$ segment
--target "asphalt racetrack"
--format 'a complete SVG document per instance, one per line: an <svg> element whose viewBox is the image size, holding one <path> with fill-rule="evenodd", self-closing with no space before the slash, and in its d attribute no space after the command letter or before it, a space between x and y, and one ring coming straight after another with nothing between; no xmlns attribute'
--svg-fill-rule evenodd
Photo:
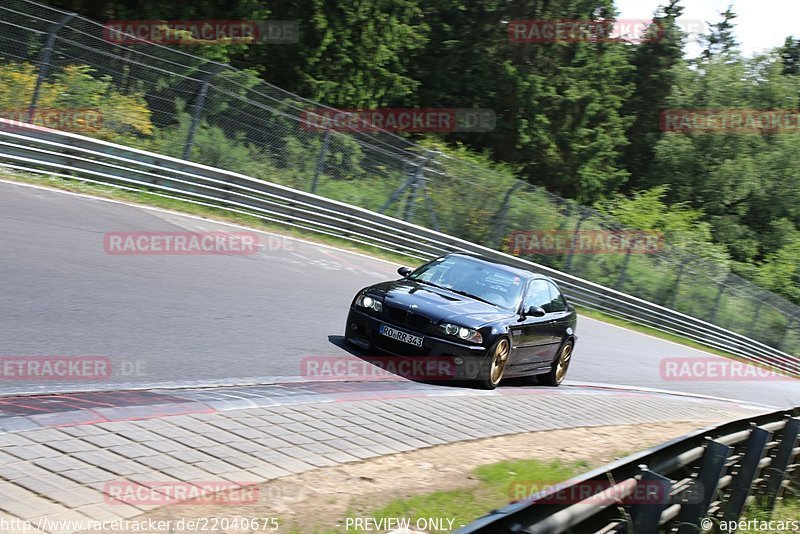
<svg viewBox="0 0 800 534"><path fill-rule="evenodd" d="M353 357L338 346L350 301L358 288L396 276L396 264L312 243L262 234L260 251L251 255L112 255L104 249L104 235L109 232L243 230L197 218L0 181L0 360L35 356L82 356L108 359L112 375L93 380L29 379L0 375L0 394L169 386L280 382L304 379L304 357ZM579 340L566 383L559 390L569 395L569 384L594 383L687 392L783 407L800 402L800 382L792 379L678 380L663 376L664 359L714 357L700 351L581 317L577 329ZM512 384L500 387L532 387Z"/></svg>

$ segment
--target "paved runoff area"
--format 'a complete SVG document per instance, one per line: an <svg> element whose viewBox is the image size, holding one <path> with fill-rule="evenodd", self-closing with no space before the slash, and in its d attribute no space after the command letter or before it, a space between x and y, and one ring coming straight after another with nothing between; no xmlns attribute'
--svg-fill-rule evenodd
<svg viewBox="0 0 800 534"><path fill-rule="evenodd" d="M136 517L157 507L187 499L203 502L259 503L268 517L271 496L258 493L258 483L320 468L454 442L542 430L673 421L721 422L771 410L767 407L694 396L585 386L563 386L559 388L505 387L491 392L394 380L366 382L321 382L230 388L92 393L0 398L0 532L180 532L181 525L136 524ZM228 532L256 532L278 526L274 517L264 524L224 530Z"/></svg>

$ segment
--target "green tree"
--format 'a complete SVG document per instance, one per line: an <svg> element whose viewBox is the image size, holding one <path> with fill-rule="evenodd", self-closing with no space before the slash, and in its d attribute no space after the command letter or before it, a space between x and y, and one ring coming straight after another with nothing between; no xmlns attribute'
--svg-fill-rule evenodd
<svg viewBox="0 0 800 534"><path fill-rule="evenodd" d="M677 24L677 19L682 15L683 9L679 4L679 0L670 0L669 4L657 10L645 41L631 51L631 62L633 66L631 77L635 89L630 98L625 102L622 113L634 118L627 132L628 145L624 150L625 167L632 177L626 185L625 190L632 190L641 186L643 177L647 176L654 156L655 145L661 139L660 114L667 109L667 101L673 90L678 76L678 70L687 68L682 60L685 35Z"/></svg>
<svg viewBox="0 0 800 534"><path fill-rule="evenodd" d="M781 56L783 67L782 73L786 75L795 75L800 74L800 40L796 40L790 36L785 39L784 45L779 50Z"/></svg>
<svg viewBox="0 0 800 534"><path fill-rule="evenodd" d="M510 41L507 26L499 25L504 31L488 36L498 40L494 46L485 47L493 67L478 65L476 73L494 72L494 107L498 115L497 129L483 141L491 150L495 158L515 165L529 181L548 187L551 191L586 202L591 202L616 189L627 180L628 174L620 164L620 150L627 142L625 135L629 121L621 115L622 104L630 96L633 86L627 79L630 65L626 56L626 44L601 40L585 40L580 42L528 43ZM504 3L502 12L495 16L500 21L533 19L614 20L613 1L583 0L564 5L547 2L516 1ZM468 73L471 65L461 64L452 67Z"/></svg>
<svg viewBox="0 0 800 534"><path fill-rule="evenodd" d="M733 29L736 25L732 22L737 16L732 10L732 6L729 6L726 11L720 14L723 19L715 23L711 24L710 32L702 38L706 46L701 55L702 58L709 59L715 56L732 54L737 52L738 44L733 34Z"/></svg>
<svg viewBox="0 0 800 534"><path fill-rule="evenodd" d="M236 65L258 68L266 80L285 89L331 106L345 108L364 108L393 105L412 94L418 85L410 65L410 59L416 50L423 45L428 31L419 2L412 0L378 0L367 2L348 0L333 2L322 0L305 0L278 5L272 11L271 16L277 20L297 20L300 28L300 41L292 45L267 45L250 47L247 53L236 57Z"/></svg>

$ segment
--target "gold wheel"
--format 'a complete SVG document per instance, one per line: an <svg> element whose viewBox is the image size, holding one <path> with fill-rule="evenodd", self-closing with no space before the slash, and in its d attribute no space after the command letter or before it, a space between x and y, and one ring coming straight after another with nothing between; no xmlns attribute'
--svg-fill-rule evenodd
<svg viewBox="0 0 800 534"><path fill-rule="evenodd" d="M564 380L571 358L573 347L571 343L566 343L562 349L557 362L555 376L556 381L559 385Z"/></svg>
<svg viewBox="0 0 800 534"><path fill-rule="evenodd" d="M492 359L489 378L493 386L496 386L502 379L507 361L510 353L510 345L508 340L504 338L505 339L500 340L495 347Z"/></svg>

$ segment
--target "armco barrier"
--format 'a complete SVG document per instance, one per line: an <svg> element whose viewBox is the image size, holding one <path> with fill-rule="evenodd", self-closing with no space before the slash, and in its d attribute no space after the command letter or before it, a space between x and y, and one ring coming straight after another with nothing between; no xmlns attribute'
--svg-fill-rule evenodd
<svg viewBox="0 0 800 534"><path fill-rule="evenodd" d="M493 512L458 530L456 534L521 532L533 534L586 533L593 532L639 534L674 532L681 534L708 532L736 532L728 527L740 518L748 501L762 510L771 511L785 488L798 482L798 431L800 427L800 406L701 430L646 451L641 452L539 492Z"/></svg>
<svg viewBox="0 0 800 534"><path fill-rule="evenodd" d="M256 217L262 220L341 238L422 260L453 251L472 252L549 275L561 285L568 298L579 305L696 341L737 355L749 361L772 366L791 373L800 373L800 364L797 358L742 335L695 318L574 276L420 226L344 203L228 171L119 145L71 133L0 120L0 166L14 169L148 193Z"/></svg>

